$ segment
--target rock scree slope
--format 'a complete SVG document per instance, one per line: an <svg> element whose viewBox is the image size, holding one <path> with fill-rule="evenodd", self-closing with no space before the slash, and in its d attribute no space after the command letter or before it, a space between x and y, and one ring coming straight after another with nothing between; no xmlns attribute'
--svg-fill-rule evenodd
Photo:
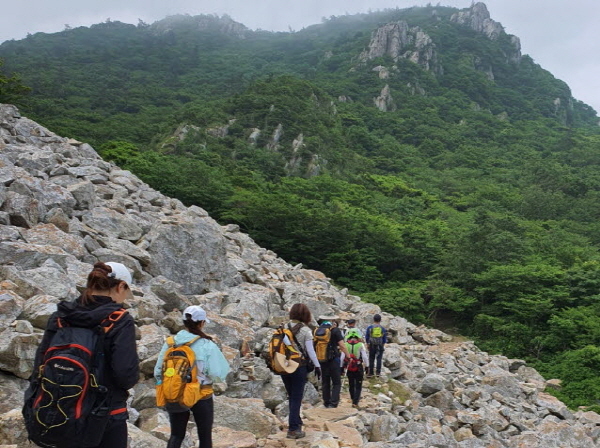
<svg viewBox="0 0 600 448"><path fill-rule="evenodd" d="M181 329L180 310L191 303L206 307L211 321L206 330L216 336L233 368L225 383L217 385L214 438L215 447L400 448L473 448L477 447L582 448L600 447L600 416L592 412L573 412L545 391L549 383L523 361L483 353L471 342L459 342L443 332L413 325L335 287L323 273L288 264L231 225L221 226L198 206L189 207L148 187L131 173L101 159L90 145L58 136L20 114L15 106L0 104L0 446L29 447L20 412L26 380L31 373L35 350L47 321L59 300L73 300L84 286L92 264L99 259L124 262L133 271L135 300L127 305L136 322L142 374L130 401L130 448L165 447L169 434L168 416L154 405L153 366L165 336ZM339 409L323 409L314 377L307 385L303 409L307 438L293 441L285 439L287 403L282 380L269 371L262 356L272 328L285 320L290 305L297 302L307 303L314 315L329 314L357 318L359 327L366 327L374 313L382 313L384 326L390 328L391 342L385 349L383 377L366 380L360 409L351 408L346 388ZM194 428L191 423L185 447L198 446Z"/></svg>

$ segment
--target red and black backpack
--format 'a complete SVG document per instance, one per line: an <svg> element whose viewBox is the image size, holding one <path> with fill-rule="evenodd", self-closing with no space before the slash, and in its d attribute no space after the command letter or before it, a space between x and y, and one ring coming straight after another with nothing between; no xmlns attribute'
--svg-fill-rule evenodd
<svg viewBox="0 0 600 448"><path fill-rule="evenodd" d="M79 447L83 448L96 446L100 443L111 412L110 394L104 378L105 361L104 344L105 336L128 311L122 309L112 313L98 325L92 328L70 327L62 317L57 318L57 331L53 336L38 368L32 375L32 381L25 395L23 414L30 441L42 447L69 448Z"/></svg>

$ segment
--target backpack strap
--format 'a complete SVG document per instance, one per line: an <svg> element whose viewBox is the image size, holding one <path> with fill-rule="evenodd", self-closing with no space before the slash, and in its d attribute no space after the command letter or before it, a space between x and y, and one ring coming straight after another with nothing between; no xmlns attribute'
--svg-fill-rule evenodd
<svg viewBox="0 0 600 448"><path fill-rule="evenodd" d="M190 346L193 344L202 337L200 336L196 336L196 337L186 343L185 343L181 345Z"/></svg>
<svg viewBox="0 0 600 448"><path fill-rule="evenodd" d="M186 346L190 346L194 343L199 339L201 338L201 336L197 336L189 341L185 343L181 344L177 344L176 345L174 336L171 336L167 337L166 342L169 347L169 348L177 346L177 347Z"/></svg>
<svg viewBox="0 0 600 448"><path fill-rule="evenodd" d="M292 327L289 322L288 324L288 328L291 332L293 337L293 341L298 348L300 352L305 359L308 359L307 352L306 354L302 346L298 341L296 335L297 335L304 325L301 321L295 325Z"/></svg>
<svg viewBox="0 0 600 448"><path fill-rule="evenodd" d="M128 311L123 308L113 312L104 319L100 324L103 329L105 333L108 333L120 319L124 317L128 312Z"/></svg>

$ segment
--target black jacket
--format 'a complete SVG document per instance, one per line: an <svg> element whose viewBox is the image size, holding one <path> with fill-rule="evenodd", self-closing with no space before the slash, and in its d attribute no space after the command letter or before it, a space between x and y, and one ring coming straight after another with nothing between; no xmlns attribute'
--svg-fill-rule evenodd
<svg viewBox="0 0 600 448"><path fill-rule="evenodd" d="M139 361L136 348L135 331L135 324L132 316L126 313L122 318L115 322L114 326L106 333L104 351L106 357L105 370L105 385L111 393L112 399L111 409L121 409L125 407L128 396L127 390L134 386L139 378ZM69 326L88 328L96 327L113 312L122 309L121 305L113 302L111 298L106 296L94 296L96 302L88 306L81 305L80 299L72 302L60 302L57 307L57 311L49 318L48 324L42 340L36 354L33 373L37 372L53 336L57 330L57 318L62 318Z"/></svg>

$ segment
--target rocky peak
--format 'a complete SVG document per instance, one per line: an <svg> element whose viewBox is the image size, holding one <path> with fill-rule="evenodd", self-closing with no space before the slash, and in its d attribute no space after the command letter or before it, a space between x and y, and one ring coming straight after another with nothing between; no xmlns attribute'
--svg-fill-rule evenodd
<svg viewBox="0 0 600 448"><path fill-rule="evenodd" d="M0 385L0 446L29 447L20 410L36 348L48 319L59 301L75 299L95 261L108 259L125 263L135 274L134 299L126 305L136 323L142 376L129 401L129 447L134 448L163 448L169 436L168 415L155 406L153 368L164 339L182 328L180 310L191 303L204 306L211 320L205 330L216 338L233 369L224 383L215 384L215 448L283 447L346 448L446 447L451 448L547 448L553 446L587 448L600 446L600 416L593 412L571 412L563 403L543 391L549 383L523 361L483 353L471 342L461 342L440 331L414 325L334 286L323 273L290 264L258 245L235 225L218 225L200 206L185 207L181 202L158 193L129 172L101 159L90 145L59 136L21 115L14 106L0 105ZM285 442L287 400L282 378L271 373L262 357L274 327L286 320L288 307L297 302L306 303L314 316L337 314L341 319L356 318L358 328L366 328L375 313L380 313L391 338L384 351L382 377L365 381L362 408L352 408L346 388L342 390L342 403L338 409L324 409L314 375L306 386L303 409L307 438ZM195 431L189 431L185 446L199 445ZM302 151L303 137L300 133L293 142L298 153Z"/></svg>
<svg viewBox="0 0 600 448"><path fill-rule="evenodd" d="M203 15L194 16L186 15L173 15L154 23L150 26L150 30L157 34L166 34L172 32L177 32L178 29L187 28L198 31L205 30L214 30L226 35L234 36L241 39L245 39L250 31L245 25L235 21L228 15L219 16L215 15Z"/></svg>
<svg viewBox="0 0 600 448"><path fill-rule="evenodd" d="M497 39L504 30L501 24L491 19L490 14L485 4L481 2L473 4L469 9L458 12L451 16L451 21L471 28L477 32L485 34L489 38L493 40Z"/></svg>
<svg viewBox="0 0 600 448"><path fill-rule="evenodd" d="M368 48L360 54L359 59L363 63L376 58L384 56L390 56L395 62L400 58L408 59L435 73L441 73L441 66L439 65L435 45L430 37L420 27L411 27L404 21L397 21L382 26L373 32Z"/></svg>
<svg viewBox="0 0 600 448"><path fill-rule="evenodd" d="M492 40L497 40L504 31L503 26L498 22L494 21L491 17L486 5L482 2L478 2L473 4L470 8L460 11L452 15L450 19L451 21L470 28L479 33L483 34ZM521 46L519 38L510 34L510 39L513 49L507 56L507 60L516 63L520 61L521 57Z"/></svg>

